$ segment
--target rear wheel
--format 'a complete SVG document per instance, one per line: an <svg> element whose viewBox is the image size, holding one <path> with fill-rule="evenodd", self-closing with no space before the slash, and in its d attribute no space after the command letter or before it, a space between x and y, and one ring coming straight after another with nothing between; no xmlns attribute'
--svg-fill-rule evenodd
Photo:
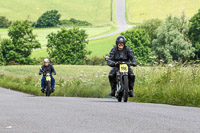
<svg viewBox="0 0 200 133"><path fill-rule="evenodd" d="M126 102L128 101L128 76L124 76L124 81L123 88L124 86L123 90L124 88L123 97L123 101Z"/></svg>

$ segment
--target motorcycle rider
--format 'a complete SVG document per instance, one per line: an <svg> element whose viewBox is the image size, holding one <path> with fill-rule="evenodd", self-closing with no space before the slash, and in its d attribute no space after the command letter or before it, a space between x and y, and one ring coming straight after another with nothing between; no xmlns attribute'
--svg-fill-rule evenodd
<svg viewBox="0 0 200 133"><path fill-rule="evenodd" d="M42 93L44 93L45 83L46 79L45 75L48 71L51 75L51 88L52 90L50 91L54 92L55 88L54 90L55 86L55 80L53 76L52 75L53 72L55 76L56 74L56 72L52 64L51 65L49 59L44 59L44 64L45 65L41 66L39 73L40 76L43 72L43 76L41 80L41 86L42 90L41 88Z"/></svg>
<svg viewBox="0 0 200 133"><path fill-rule="evenodd" d="M135 80L135 76L130 66L136 66L136 59L133 54L133 52L131 48L125 45L126 43L126 38L123 36L118 36L116 39L116 46L113 48L112 49L109 56L109 60L107 62L108 65L112 67L112 68L109 74L109 80L111 88L111 92L108 94L111 96L115 96L116 86L116 73L118 70L119 69L118 64L117 62L120 61L128 62L131 61L130 65L128 66L129 68L128 74L129 84L129 95L130 97L134 97L136 95L133 93L133 89Z"/></svg>

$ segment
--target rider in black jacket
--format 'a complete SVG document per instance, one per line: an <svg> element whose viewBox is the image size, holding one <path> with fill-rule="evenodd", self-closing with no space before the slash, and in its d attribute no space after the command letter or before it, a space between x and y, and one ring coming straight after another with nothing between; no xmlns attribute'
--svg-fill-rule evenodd
<svg viewBox="0 0 200 133"><path fill-rule="evenodd" d="M115 96L116 86L116 73L118 70L117 62L120 61L124 61L126 62L131 61L131 65L134 66L136 66L136 59L133 54L133 52L131 48L125 45L126 43L126 38L123 36L118 36L116 40L116 46L113 48L112 49L109 56L109 60L108 60L107 64L112 67L112 68L109 74L109 79L111 87L111 92L108 94L111 96ZM128 79L129 77L129 95L130 97L134 97L133 89L135 80L135 76L132 70L129 65Z"/></svg>
<svg viewBox="0 0 200 133"><path fill-rule="evenodd" d="M53 72L55 76L56 74L56 72L52 64L51 65L49 59L44 59L44 65L40 68L39 75L43 74L43 76L41 82L41 87L42 87L41 91L44 92L45 82L46 78L45 75L47 72L51 74L51 84L52 92L54 92L55 84L55 80L53 76L52 75Z"/></svg>

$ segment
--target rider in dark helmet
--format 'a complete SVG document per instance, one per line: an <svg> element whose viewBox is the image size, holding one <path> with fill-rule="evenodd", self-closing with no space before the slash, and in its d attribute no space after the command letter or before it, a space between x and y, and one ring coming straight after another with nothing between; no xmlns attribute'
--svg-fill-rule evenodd
<svg viewBox="0 0 200 133"><path fill-rule="evenodd" d="M123 61L127 62L131 61L131 65L134 66L136 66L136 59L133 54L133 52L131 48L125 45L126 43L126 38L123 36L118 36L116 39L116 46L113 48L112 49L109 56L109 60L107 62L108 65L112 67L112 68L109 74L109 79L111 87L111 92L108 94L111 96L115 96L116 86L116 72L118 71L118 67L117 62L119 61ZM130 97L134 97L133 89L135 80L135 76L130 66L129 67L128 77L129 79L129 95Z"/></svg>
<svg viewBox="0 0 200 133"><path fill-rule="evenodd" d="M41 86L42 90L41 88L42 93L44 93L45 82L46 78L45 75L48 71L51 75L51 84L52 92L54 92L55 84L55 80L53 76L52 75L53 72L55 76L56 74L56 72L52 64L51 65L49 59L44 59L44 65L40 68L39 75L43 74L43 76L41 80Z"/></svg>

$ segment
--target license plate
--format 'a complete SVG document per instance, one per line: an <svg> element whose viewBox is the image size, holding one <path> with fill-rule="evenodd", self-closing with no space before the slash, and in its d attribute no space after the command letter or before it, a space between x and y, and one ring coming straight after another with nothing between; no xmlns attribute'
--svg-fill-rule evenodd
<svg viewBox="0 0 200 133"><path fill-rule="evenodd" d="M46 77L47 82L48 81L51 81L51 77Z"/></svg>
<svg viewBox="0 0 200 133"><path fill-rule="evenodd" d="M120 64L120 72L128 72L128 68L127 64Z"/></svg>

